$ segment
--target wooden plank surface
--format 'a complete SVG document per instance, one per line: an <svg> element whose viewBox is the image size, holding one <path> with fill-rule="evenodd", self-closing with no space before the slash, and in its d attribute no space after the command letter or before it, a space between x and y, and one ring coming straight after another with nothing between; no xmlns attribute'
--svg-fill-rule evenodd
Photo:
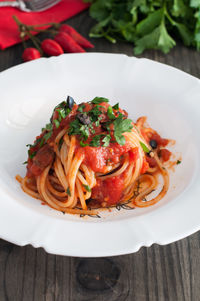
<svg viewBox="0 0 200 301"><path fill-rule="evenodd" d="M0 239L0 301L8 300L13 301L82 301L171 301L200 301L200 236L198 232L182 240L166 246L153 245L149 248L142 248L138 253L108 258L78 258L49 255L42 249L35 249L31 246L20 247ZM142 56L171 65L198 77L200 73L200 53L182 46L178 46L167 55L154 51L148 51ZM22 45L17 45L0 53L0 71L4 70L21 62ZM103 39L94 41L96 52L124 53L133 56L132 46L125 43L113 45ZM93 21L88 17L88 12L84 12L67 22L85 35L89 32L89 28L93 25Z"/></svg>

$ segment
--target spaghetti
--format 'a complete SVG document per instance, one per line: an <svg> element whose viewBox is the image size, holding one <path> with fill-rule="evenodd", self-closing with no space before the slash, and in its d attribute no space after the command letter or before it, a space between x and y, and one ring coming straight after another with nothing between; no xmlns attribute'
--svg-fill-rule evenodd
<svg viewBox="0 0 200 301"><path fill-rule="evenodd" d="M169 182L169 175L163 163L169 160L171 154L165 147L169 141L160 137L156 131L146 126L146 117L139 118L136 123L129 119L126 111L121 109L118 104L110 107L108 99L101 97L95 97L92 101L82 103L78 105L74 102L73 98L68 96L67 100L56 106L51 117L50 121L35 140L34 145L29 145L26 177L22 178L18 174L16 178L21 184L23 191L33 197L42 201L57 210L68 213L77 214L96 214L95 208L112 206L130 200L134 207L145 207L153 205L162 199L168 190ZM158 187L158 174L163 177L163 187L154 199L146 200L147 196Z"/></svg>

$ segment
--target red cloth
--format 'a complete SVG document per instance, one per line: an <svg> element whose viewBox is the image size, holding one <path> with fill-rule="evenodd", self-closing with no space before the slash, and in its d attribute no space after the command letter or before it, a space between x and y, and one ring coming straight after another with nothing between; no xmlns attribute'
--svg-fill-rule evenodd
<svg viewBox="0 0 200 301"><path fill-rule="evenodd" d="M53 7L43 12L33 13L28 13L22 12L15 8L10 7L6 7L0 8L0 49L4 49L17 43L21 42L19 35L18 27L12 17L14 15L16 15L22 23L26 23L28 25L40 24L44 23L53 22L60 22L69 18L80 12L88 7L88 4L83 2L82 0L63 0Z"/></svg>

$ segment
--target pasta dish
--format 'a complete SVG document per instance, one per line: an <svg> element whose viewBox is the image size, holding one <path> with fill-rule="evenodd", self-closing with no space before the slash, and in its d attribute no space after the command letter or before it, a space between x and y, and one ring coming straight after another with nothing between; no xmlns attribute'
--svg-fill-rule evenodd
<svg viewBox="0 0 200 301"><path fill-rule="evenodd" d="M168 190L169 182L168 170L162 165L170 159L171 152L165 148L170 140L164 139L153 129L146 125L146 117L141 117L134 123L128 116L127 112L119 107L118 103L111 107L108 99L103 97L96 97L90 101L76 104L73 98L68 96L66 100L57 105L54 109L50 121L42 130L40 135L36 137L34 143L28 145L28 155L26 176L23 178L17 174L16 178L21 184L23 191L33 197L41 200L46 204L55 209L63 212L75 214L95 214L95 207L111 207L129 200L134 207L145 207L153 205L162 199ZM153 198L149 199L150 193L158 188L158 176L162 176L162 187Z"/></svg>

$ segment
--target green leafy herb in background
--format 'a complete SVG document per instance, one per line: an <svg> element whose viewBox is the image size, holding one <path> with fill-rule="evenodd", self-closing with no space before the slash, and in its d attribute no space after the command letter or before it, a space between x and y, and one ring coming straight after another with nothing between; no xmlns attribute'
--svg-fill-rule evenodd
<svg viewBox="0 0 200 301"><path fill-rule="evenodd" d="M85 2L91 2L90 11L90 16L98 22L91 30L90 37L104 37L114 43L118 40L125 40L134 44L134 52L136 55L140 54L147 49L157 49L167 53L176 45L175 40L181 40L187 46L194 46L200 51L200 0L120 0L85 0Z"/></svg>

